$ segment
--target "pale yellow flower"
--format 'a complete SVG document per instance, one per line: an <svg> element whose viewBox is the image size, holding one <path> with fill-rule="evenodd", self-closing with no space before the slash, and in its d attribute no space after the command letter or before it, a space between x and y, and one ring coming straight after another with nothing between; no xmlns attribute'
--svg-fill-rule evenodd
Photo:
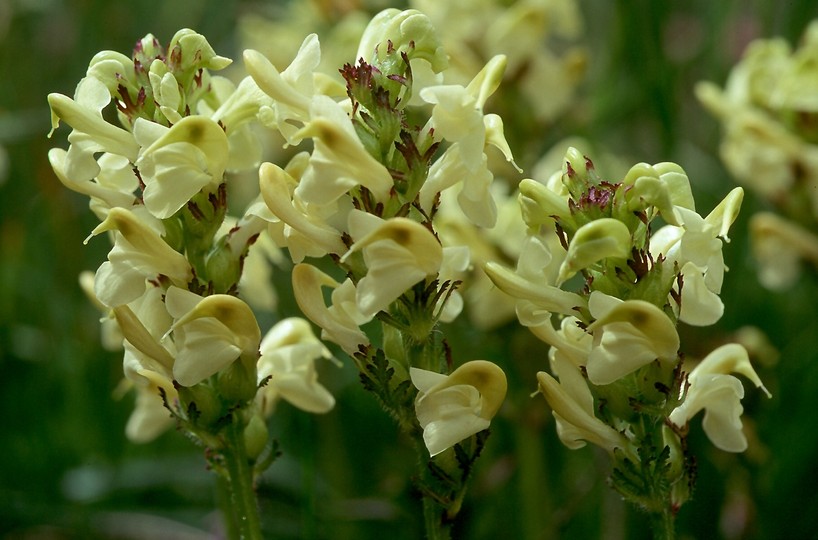
<svg viewBox="0 0 818 540"><path fill-rule="evenodd" d="M315 361L320 358L331 359L331 352L314 335L308 322L299 318L287 318L274 325L263 338L260 345L260 357L257 365L259 382L265 383L256 397L265 415L271 414L277 401L282 399L305 411L315 413L326 413L334 407L335 400L326 388L318 382L318 376L315 366Z"/></svg>
<svg viewBox="0 0 818 540"><path fill-rule="evenodd" d="M193 277L191 266L185 257L167 244L158 233L136 217L133 212L120 208L112 208L108 214L107 218L92 231L91 236L108 231L117 231L114 247L108 255L108 261L103 263L97 271L95 281L95 293L100 302L110 307L126 304L137 298L145 292L145 280L166 276L175 285L185 287Z"/></svg>
<svg viewBox="0 0 818 540"><path fill-rule="evenodd" d="M350 232L355 242L341 260L342 263L355 252L361 251L367 268L367 274L357 283L357 302L360 312L366 317L371 318L378 312L387 309L389 305L415 284L429 277L436 276L440 270L443 259L443 249L440 243L426 227L407 218L392 218L384 221L375 216L354 210L349 217Z"/></svg>
<svg viewBox="0 0 818 540"><path fill-rule="evenodd" d="M457 443L489 427L491 421L504 401L507 385L505 374L496 364L482 360L476 360L464 363L448 376L422 369L410 368L411 380L419 392L415 402L415 408L419 423L423 430L423 438L430 455L434 456L453 446Z"/></svg>
<svg viewBox="0 0 818 540"><path fill-rule="evenodd" d="M744 396L744 390L740 381L729 373L738 373L744 375L769 396L770 395L750 363L747 352L742 346L735 344L728 344L715 349L692 370L688 376L689 388L686 392L683 403L671 412L668 420L679 427L685 427L691 418L700 411L705 410L703 425L704 430L714 445L723 450L731 452L743 452L747 447L747 440L742 430L741 416L743 409L740 401Z"/></svg>
<svg viewBox="0 0 818 540"><path fill-rule="evenodd" d="M259 353L260 331L254 315L248 305L236 297L222 294L202 297L176 287L170 287L165 295L168 312L176 319L168 334L172 335L176 350L173 372L174 379L182 386L192 386L217 373L241 357L250 357L255 360Z"/></svg>
<svg viewBox="0 0 818 540"><path fill-rule="evenodd" d="M336 343L349 355L355 354L361 346L369 345L369 339L359 326L372 319L363 315L357 307L355 286L348 277L343 283L338 283L333 278L311 265L302 263L294 267L292 276L295 298L302 312L313 322L323 329L321 338ZM325 304L322 287L329 287L333 289L330 307Z"/></svg>
<svg viewBox="0 0 818 540"><path fill-rule="evenodd" d="M589 380L594 384L601 385L611 384L617 380L656 360L674 363L677 359L680 340L673 321L660 309L654 305L641 300L622 300L594 290L589 297L588 306L595 321L586 328L594 337L593 347L587 361L587 372Z"/></svg>
<svg viewBox="0 0 818 540"><path fill-rule="evenodd" d="M568 360L557 356L552 364L556 369L559 381L546 372L538 372L537 377L540 391L545 397L557 422L557 433L561 440L568 448L575 449L585 446L586 441L601 447L611 453L616 448L627 448L627 438L597 418L594 413L595 407L591 392L579 369Z"/></svg>

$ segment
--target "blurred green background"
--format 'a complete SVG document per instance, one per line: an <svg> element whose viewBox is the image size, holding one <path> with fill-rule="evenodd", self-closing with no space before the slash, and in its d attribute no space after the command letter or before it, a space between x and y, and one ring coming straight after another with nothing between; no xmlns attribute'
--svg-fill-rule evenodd
<svg viewBox="0 0 818 540"><path fill-rule="evenodd" d="M190 26L206 36L219 54L239 59L238 21L245 15L284 16L281 2L225 0L163 2L84 0L0 0L0 412L0 538L201 539L219 537L216 491L201 452L174 431L143 447L126 441L123 434L133 397L113 398L121 377L121 355L103 351L99 344L98 314L76 284L79 272L97 267L107 254L104 242L81 243L96 223L84 198L62 188L45 158L51 146L65 146L65 128L48 141L49 119L46 96L50 91L71 95L94 53L105 48L128 53L137 39L150 32L166 43L177 29ZM722 84L749 39L780 34L793 43L818 10L814 0L780 2L695 0L686 2L580 0L585 29L580 41L588 50L588 73L569 112L525 144L543 153L564 137L578 134L628 163L676 161L689 173L700 212L708 212L733 185L718 158L719 127L692 98L692 85L703 78ZM746 217L765 205L748 193L725 254L730 271L722 294L727 310L717 327L683 330L682 347L690 355L702 355L745 325L759 326L780 353L778 361L756 367L774 396L771 401L749 387L744 403L752 446L745 454L731 455L714 449L695 422L690 442L699 459L699 483L693 500L682 509L677 522L680 538L818 538L818 420L818 278L807 274L787 293L771 293L759 287L747 243ZM512 391L500 416L491 424L493 432L468 496L458 538L648 538L644 517L626 507L605 485L608 457L590 448L570 452L559 443L543 398L530 398L536 372L546 365L545 347L513 324L486 334L460 323L447 330L457 358L483 357L500 363L508 372ZM285 453L264 477L259 489L265 530L271 538L420 538L419 502L411 487L414 453L347 368L326 372L339 404L328 416L312 417L282 404L270 423ZM279 277L282 315L294 314L284 275Z"/></svg>

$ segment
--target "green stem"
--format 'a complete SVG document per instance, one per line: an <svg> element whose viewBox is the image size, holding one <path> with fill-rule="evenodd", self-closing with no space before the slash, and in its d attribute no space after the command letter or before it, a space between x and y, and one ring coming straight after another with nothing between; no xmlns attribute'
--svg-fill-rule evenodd
<svg viewBox="0 0 818 540"><path fill-rule="evenodd" d="M422 502L426 535L426 540L451 540L451 525L444 522L444 507L428 492L422 491ZM419 477L422 487L430 488L430 484L429 480L430 476L428 465L428 452L421 438L416 445L416 449L418 456Z"/></svg>
<svg viewBox="0 0 818 540"><path fill-rule="evenodd" d="M653 532L653 538L656 540L673 540L675 537L675 526L674 521L675 517L672 511L668 507L662 512L651 513L651 525Z"/></svg>
<svg viewBox="0 0 818 540"><path fill-rule="evenodd" d="M424 520L427 540L449 540L451 537L449 527L444 525L442 521L442 514L440 510L440 506L430 496L424 495L423 502Z"/></svg>
<svg viewBox="0 0 818 540"><path fill-rule="evenodd" d="M218 506L223 516L226 538L234 538L238 537L238 526L231 498L231 491L229 479L221 474L217 474L217 500Z"/></svg>
<svg viewBox="0 0 818 540"><path fill-rule="evenodd" d="M233 538L237 540L262 540L259 512L254 487L253 469L247 456L244 441L244 423L239 420L238 416L234 415L231 423L226 429L226 445L223 451L228 478L230 494L230 502L233 520L227 519L236 525Z"/></svg>

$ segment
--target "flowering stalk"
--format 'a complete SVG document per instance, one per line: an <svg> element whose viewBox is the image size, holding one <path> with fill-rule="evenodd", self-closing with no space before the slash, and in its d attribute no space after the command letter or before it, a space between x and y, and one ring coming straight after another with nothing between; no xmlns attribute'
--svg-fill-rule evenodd
<svg viewBox="0 0 818 540"><path fill-rule="evenodd" d="M812 21L807 27L797 47L793 47L782 38L758 39L749 44L740 61L733 68L723 89L710 82L701 82L696 87L696 95L708 111L718 119L724 132L720 147L720 157L736 182L748 188L774 208L776 213L765 211L753 216L750 226L750 236L761 284L772 290L784 290L796 283L805 265L815 276L818 269L818 136L815 122L818 106L810 86L818 74L818 21Z"/></svg>
<svg viewBox="0 0 818 540"><path fill-rule="evenodd" d="M691 417L704 410L704 430L715 445L725 451L740 452L748 446L740 421L743 386L732 373L745 375L758 387L765 389L749 362L747 353L740 345L725 345L712 352L691 371L682 361L677 324L710 325L719 320L724 308L718 296L726 269L722 257L722 243L739 210L743 191L737 187L705 218L696 213L688 178L678 164L636 164L619 183L599 178L591 162L574 149L568 149L562 170L543 183L525 179L520 185L520 205L530 234L515 271L490 262L484 270L498 287L516 298L519 321L549 345L550 372L537 373L539 388L553 411L559 437L568 448L579 448L590 442L607 450L614 464L609 484L628 501L650 514L656 538L673 538L673 518L690 495L695 479L695 462L685 443ZM654 231L655 219L661 218L667 225Z"/></svg>
<svg viewBox="0 0 818 540"><path fill-rule="evenodd" d="M231 60L217 55L203 37L190 30L180 30L165 49L151 34L138 42L131 57L107 50L95 55L73 98L58 94L48 95L55 129L61 120L72 126L69 150L51 149L49 159L62 184L91 198L90 207L101 220L88 239L107 232L114 246L93 278L92 295L116 326L124 353L124 373L137 393L136 408L125 430L134 441L149 442L172 424L204 448L209 467L221 476L228 492L226 522L233 538L262 538L255 492L255 481L277 456L275 441L270 442L265 421L281 398L311 412L327 412L335 401L317 381L313 360L330 355L302 321L283 320L263 338L252 307L238 296L271 298L272 292L252 281L253 258L266 243L266 222L249 212L238 219L228 217L228 173L257 165L259 158L244 141L261 108L271 101L248 76L238 86L209 72L225 68ZM102 111L114 103L119 125L108 123Z"/></svg>
<svg viewBox="0 0 818 540"><path fill-rule="evenodd" d="M270 222L270 232L294 259L293 288L300 310L322 329L322 337L335 343L350 356L360 372L361 383L418 445L420 468L417 487L422 496L428 538L446 538L462 504L468 478L485 441L490 422L505 397L506 379L500 367L485 361L469 361L456 368L439 324L457 317L461 304L455 273L468 267L468 249L461 245L447 245L436 231L436 217L442 206L441 193L456 188L458 210L475 223L491 228L496 220L496 206L489 188L492 178L485 153L488 146L496 146L511 160L498 116L483 114L483 105L499 84L506 58L496 56L466 85L420 85L413 76L420 67L445 77L448 58L428 18L415 10L388 9L373 17L361 40L355 63L346 63L340 71L345 83L345 96L327 93L316 86L313 71L320 61L317 37L308 35L290 66L280 71L258 52L246 51L244 60L257 85L271 97L274 123L290 145L312 138L312 154L300 154L284 168L266 162L260 168L260 186L266 208L258 212ZM328 257L342 276L338 280L304 259ZM324 299L323 288L332 289L329 305Z"/></svg>

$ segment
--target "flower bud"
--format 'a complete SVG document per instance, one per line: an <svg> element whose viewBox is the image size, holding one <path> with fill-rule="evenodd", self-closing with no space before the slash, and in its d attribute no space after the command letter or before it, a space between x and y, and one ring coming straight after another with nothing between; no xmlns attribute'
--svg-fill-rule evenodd
<svg viewBox="0 0 818 540"><path fill-rule="evenodd" d="M224 413L219 396L213 388L206 384L197 384L188 387L182 386L177 386L177 390L181 409L186 416L188 421L192 422L194 425L206 428L215 424Z"/></svg>
<svg viewBox="0 0 818 540"><path fill-rule="evenodd" d="M392 49L400 52L404 52L411 58L420 58L429 62L434 72L438 73L444 70L448 65L448 59L436 31L431 22L425 15L416 10L411 9L402 11L394 8L390 8L382 11L373 18L366 28L360 42L356 58L362 58L369 63L374 63L378 60L383 60L388 52L388 42L391 42Z"/></svg>
<svg viewBox="0 0 818 540"><path fill-rule="evenodd" d="M265 421L259 414L253 414L250 418L244 430L243 434L246 454L248 459L253 460L257 459L264 450L268 442L269 434Z"/></svg>
<svg viewBox="0 0 818 540"><path fill-rule="evenodd" d="M240 403L244 403L251 400L255 397L258 386L256 368L256 361L259 354L244 354L240 356L239 361L234 361L218 373L217 384L218 392L227 402Z"/></svg>
<svg viewBox="0 0 818 540"><path fill-rule="evenodd" d="M204 36L190 29L182 29L175 34L168 47L168 61L172 68L184 71L201 69L220 70L231 64L232 60L217 55ZM175 65L170 63L175 61L179 63Z"/></svg>
<svg viewBox="0 0 818 540"><path fill-rule="evenodd" d="M519 199L522 215L525 222L531 229L543 224L551 224L555 219L561 221L568 219L570 214L566 198L558 194L541 183L531 179L525 179L520 182L519 187L520 192Z"/></svg>
<svg viewBox="0 0 818 540"><path fill-rule="evenodd" d="M632 241L630 232L625 224L613 218L602 218L590 222L580 227L571 240L566 258L561 265L558 282L563 282L578 272L608 257L623 259L627 259L631 252Z"/></svg>
<svg viewBox="0 0 818 540"><path fill-rule="evenodd" d="M205 261L207 278L213 285L213 290L217 293L226 293L234 289L238 283L242 273L242 266L240 258L235 254L227 242L227 237L223 236L217 243L208 254Z"/></svg>

